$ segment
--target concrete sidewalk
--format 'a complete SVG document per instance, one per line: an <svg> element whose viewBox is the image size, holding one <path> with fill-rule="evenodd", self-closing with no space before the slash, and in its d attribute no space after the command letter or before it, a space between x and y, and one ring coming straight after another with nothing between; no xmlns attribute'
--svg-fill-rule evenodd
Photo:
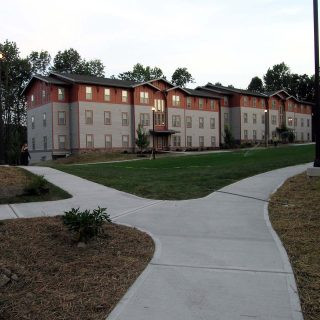
<svg viewBox="0 0 320 320"><path fill-rule="evenodd" d="M111 189L83 179L48 168L40 167L27 167L34 173L44 175L46 179L74 195L71 199L43 203L21 204L9 206L0 206L0 216L6 217L12 208L16 216L25 217L44 215L54 215L72 207L94 208L98 205L106 207L115 221L137 227L151 233L156 243L156 252L153 260L109 316L107 320L183 320L204 319L233 320L237 319L286 320L297 320L302 318L294 277L284 249L271 227L268 218L266 201L274 190L289 177L305 170L312 165L299 165L269 172L248 178L228 186L201 199L181 201L158 201L144 199Z"/></svg>

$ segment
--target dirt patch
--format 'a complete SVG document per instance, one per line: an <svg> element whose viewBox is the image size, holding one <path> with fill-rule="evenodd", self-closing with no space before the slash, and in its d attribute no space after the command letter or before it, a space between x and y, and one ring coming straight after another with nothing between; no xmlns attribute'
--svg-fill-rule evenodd
<svg viewBox="0 0 320 320"><path fill-rule="evenodd" d="M287 180L283 186L272 196L272 201L269 206L269 212L271 221L274 228L280 237L285 247L291 262L295 275L305 320L320 320L320 252L319 248L320 230L320 178L310 178L304 173Z"/></svg>
<svg viewBox="0 0 320 320"><path fill-rule="evenodd" d="M72 236L63 225L60 217L46 218L7 220L0 224L0 268L7 268L18 276L18 281L11 281L0 290L0 320L14 320L22 319L41 320L104 319L110 312L149 262L154 252L154 245L152 239L146 234L135 229L108 223L104 228L104 234L93 241L85 248L78 248Z"/></svg>
<svg viewBox="0 0 320 320"><path fill-rule="evenodd" d="M26 175L22 169L14 167L10 167L2 166L4 167L0 167L0 198L4 198L16 196L23 194L24 188L28 183L30 180L28 176Z"/></svg>

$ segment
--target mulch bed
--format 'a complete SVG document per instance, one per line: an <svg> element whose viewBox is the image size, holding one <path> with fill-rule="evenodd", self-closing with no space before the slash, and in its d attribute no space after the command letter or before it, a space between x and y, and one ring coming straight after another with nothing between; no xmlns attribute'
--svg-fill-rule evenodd
<svg viewBox="0 0 320 320"><path fill-rule="evenodd" d="M30 178L26 175L22 169L14 167L9 167L3 166L5 167L0 167L0 198L12 197L15 196L23 194L24 190L24 188L30 180Z"/></svg>
<svg viewBox="0 0 320 320"><path fill-rule="evenodd" d="M280 237L286 249L294 271L297 284L302 307L303 314L305 320L320 320L320 249L319 245L320 233L320 178L310 178L304 173L287 180L283 186L272 196L269 211L271 221L274 228Z"/></svg>
<svg viewBox="0 0 320 320"><path fill-rule="evenodd" d="M78 247L73 236L63 225L60 217L7 220L0 222L0 270L8 269L18 276L18 281L12 280L0 289L0 320L23 320L21 319L40 320L105 319L110 312L147 265L153 255L154 249L154 243L148 235L133 228L108 223L104 227L104 233L83 248Z"/></svg>

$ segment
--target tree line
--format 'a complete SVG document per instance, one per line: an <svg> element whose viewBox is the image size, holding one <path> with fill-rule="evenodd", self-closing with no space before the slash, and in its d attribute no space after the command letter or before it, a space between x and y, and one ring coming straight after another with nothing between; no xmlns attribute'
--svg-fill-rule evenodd
<svg viewBox="0 0 320 320"><path fill-rule="evenodd" d="M16 43L7 40L0 44L0 158L0 163L18 163L19 155L21 146L26 140L26 104L22 92L30 79L34 74L47 75L52 71L96 76L101 77L105 76L105 67L101 59L86 60L73 48L60 51L52 58L48 51L33 51L26 57L21 57L19 49ZM314 97L313 87L314 77L309 77L307 74L301 75L291 73L289 67L283 63L269 68L262 81L259 77L254 77L251 81L248 87L249 90L261 92L277 90L283 88L293 95L302 100L307 100L312 101ZM161 77L166 78L161 68L157 67L145 66L140 63L136 63L131 70L122 72L117 75L111 75L110 78L140 82L147 81ZM178 67L171 76L169 81L178 86L184 87L190 83L194 83L194 78L186 67ZM222 83L216 83L218 86Z"/></svg>

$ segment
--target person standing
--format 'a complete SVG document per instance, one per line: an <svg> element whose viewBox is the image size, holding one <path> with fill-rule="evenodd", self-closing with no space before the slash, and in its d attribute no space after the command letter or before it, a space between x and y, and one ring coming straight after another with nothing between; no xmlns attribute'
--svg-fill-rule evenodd
<svg viewBox="0 0 320 320"><path fill-rule="evenodd" d="M29 162L29 158L30 160L31 158L30 154L28 150L28 146L26 142L22 147L21 151L21 155L20 159L21 165L28 166Z"/></svg>

